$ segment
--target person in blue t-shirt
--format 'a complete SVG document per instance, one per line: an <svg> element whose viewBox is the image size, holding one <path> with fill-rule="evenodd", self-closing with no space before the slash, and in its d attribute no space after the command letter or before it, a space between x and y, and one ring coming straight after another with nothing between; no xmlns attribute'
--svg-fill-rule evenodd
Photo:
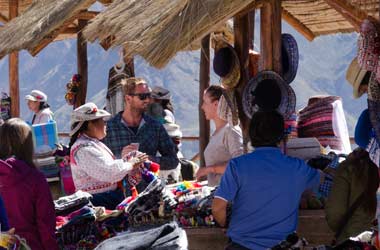
<svg viewBox="0 0 380 250"><path fill-rule="evenodd" d="M240 249L253 249L257 250L271 248L283 240L296 229L298 217L298 208L301 196L304 190L318 185L320 176L318 171L310 167L302 160L284 155L278 147L284 135L284 118L276 111L258 111L253 115L249 129L249 134L252 146L256 149L253 152L233 159L229 162L215 195L212 206L212 212L219 225L223 227L228 227L227 233L230 241L225 249L231 250ZM232 202L232 210L230 222L226 223L226 211L228 202Z"/></svg>

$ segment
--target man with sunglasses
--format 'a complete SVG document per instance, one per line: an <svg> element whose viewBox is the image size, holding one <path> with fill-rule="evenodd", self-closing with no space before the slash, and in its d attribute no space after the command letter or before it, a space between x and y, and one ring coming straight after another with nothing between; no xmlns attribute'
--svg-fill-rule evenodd
<svg viewBox="0 0 380 250"><path fill-rule="evenodd" d="M151 95L151 91L145 80L141 78L127 78L122 81L125 106L123 110L107 122L107 135L103 141L112 151L117 158L121 158L131 151L138 150L147 154L151 160L160 164L162 170L169 170L177 168L179 160L176 155L176 151L175 146L162 124L153 118L144 114L150 102ZM144 188L143 182L137 189ZM160 155L158 158L157 151Z"/></svg>

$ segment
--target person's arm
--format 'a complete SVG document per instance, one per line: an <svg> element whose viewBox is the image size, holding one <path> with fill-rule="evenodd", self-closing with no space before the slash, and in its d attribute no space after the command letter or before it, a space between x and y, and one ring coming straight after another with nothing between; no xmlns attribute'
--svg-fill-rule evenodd
<svg viewBox="0 0 380 250"><path fill-rule="evenodd" d="M36 222L37 224L36 231L37 229L40 236L41 241L41 245L47 250L52 250L59 249L58 246L55 235L55 218L56 218L54 205L51 194L49 186L42 174L36 184L36 195L37 197L35 203Z"/></svg>
<svg viewBox="0 0 380 250"><path fill-rule="evenodd" d="M90 176L100 181L108 182L113 183L117 182L121 180L125 177L127 173L133 169L133 165L132 164L121 159L114 159L108 154L98 148L97 145L91 143L91 144L82 147L73 155L76 161L78 166Z"/></svg>
<svg viewBox="0 0 380 250"><path fill-rule="evenodd" d="M337 170L336 174L334 178L334 184L328 198L325 209L327 222L332 231L336 232L343 217L346 214L348 207L350 191L350 183L348 174L347 169L347 161L343 161L340 165Z"/></svg>
<svg viewBox="0 0 380 250"><path fill-rule="evenodd" d="M225 170L227 166L228 162L222 162L224 163L216 164L200 168L198 170L196 174L196 178L199 179L204 176L208 176L207 175L212 173L217 174L224 174Z"/></svg>
<svg viewBox="0 0 380 250"><path fill-rule="evenodd" d="M226 214L227 206L228 202L225 200L220 198L220 197L216 197L213 199L212 208L212 213L216 221L219 225L219 226L224 227L226 226Z"/></svg>
<svg viewBox="0 0 380 250"><path fill-rule="evenodd" d="M172 140L169 136L165 129L161 124L159 128L158 146L158 150L161 155L160 157L150 155L149 158L153 161L159 163L161 167L161 170L169 170L177 168L179 161L177 155L176 148Z"/></svg>

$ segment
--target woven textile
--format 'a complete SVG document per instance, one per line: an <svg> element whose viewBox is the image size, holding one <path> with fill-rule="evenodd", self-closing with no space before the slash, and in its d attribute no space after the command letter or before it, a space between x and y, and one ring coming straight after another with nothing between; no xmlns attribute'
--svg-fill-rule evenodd
<svg viewBox="0 0 380 250"><path fill-rule="evenodd" d="M351 149L349 140L348 131L343 109L341 98L337 96L316 96L309 99L308 104L305 108L299 111L298 124L298 137L316 137L322 146L329 147L337 153L349 153Z"/></svg>

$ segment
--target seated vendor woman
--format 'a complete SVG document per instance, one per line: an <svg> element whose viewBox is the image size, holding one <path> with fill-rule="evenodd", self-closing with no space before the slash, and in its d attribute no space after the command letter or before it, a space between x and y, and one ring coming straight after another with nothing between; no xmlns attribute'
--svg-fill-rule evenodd
<svg viewBox="0 0 380 250"><path fill-rule="evenodd" d="M131 170L139 167L147 158L145 154L138 152L135 157L130 158L126 161L122 159L116 159L110 149L100 141L106 134L106 128L104 118L111 117L107 111L98 109L94 103L86 103L73 111L71 119L71 122L70 161L73 179L76 190L80 190L93 194L91 202L96 206L104 206L108 209L113 209L125 198L122 190L117 188L117 182L121 181Z"/></svg>

